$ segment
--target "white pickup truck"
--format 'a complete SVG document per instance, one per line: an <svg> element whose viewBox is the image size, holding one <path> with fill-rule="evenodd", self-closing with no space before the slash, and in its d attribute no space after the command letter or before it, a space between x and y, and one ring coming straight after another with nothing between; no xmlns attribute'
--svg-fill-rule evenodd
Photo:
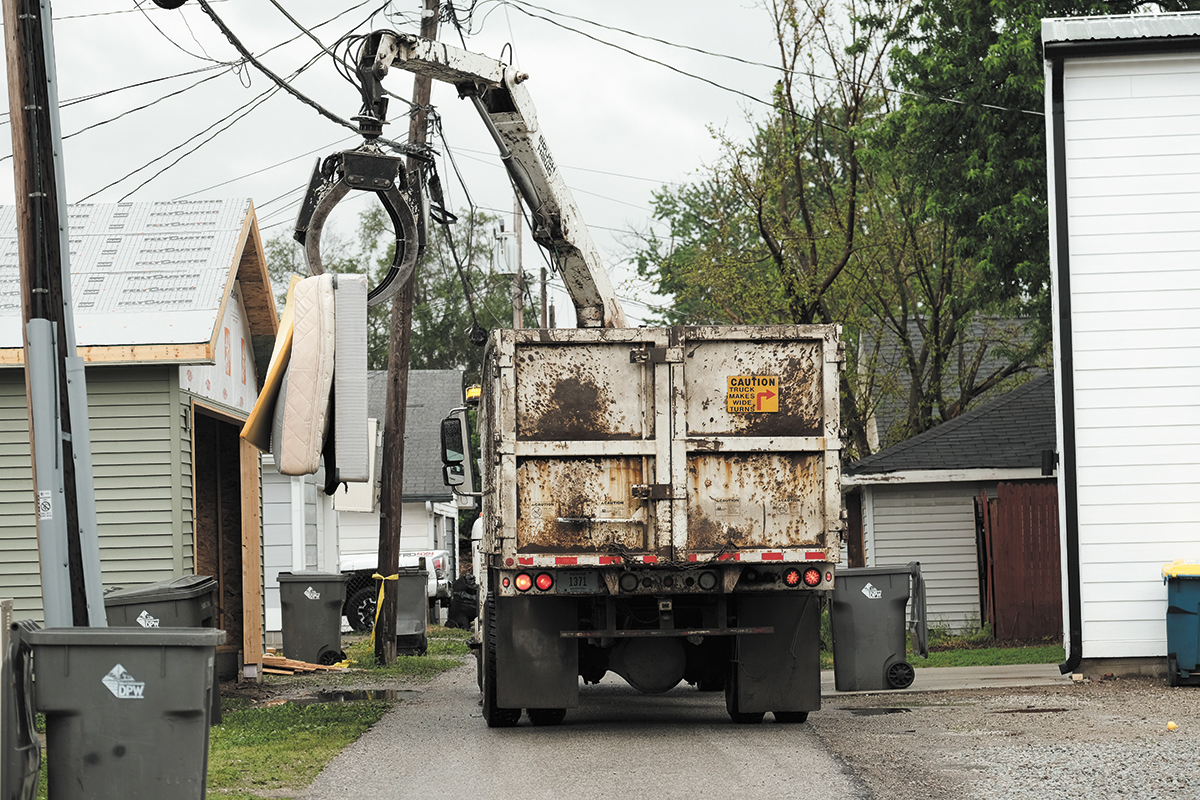
<svg viewBox="0 0 1200 800"><path fill-rule="evenodd" d="M372 577L377 571L377 553L345 554L340 559L342 573L347 575L345 599L343 613L353 630L360 632L370 631L374 623L379 582ZM399 565L401 569L418 567L423 558L428 572L427 594L430 610L438 603L448 607L453 576L451 552L444 550L427 550L423 551L404 551L400 553Z"/></svg>

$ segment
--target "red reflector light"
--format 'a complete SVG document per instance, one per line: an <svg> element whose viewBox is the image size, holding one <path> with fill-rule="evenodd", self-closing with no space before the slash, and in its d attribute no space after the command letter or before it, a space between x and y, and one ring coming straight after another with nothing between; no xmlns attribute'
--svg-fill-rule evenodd
<svg viewBox="0 0 1200 800"><path fill-rule="evenodd" d="M507 576L502 579L502 584L504 588L508 588L510 584L510 580Z"/></svg>
<svg viewBox="0 0 1200 800"><path fill-rule="evenodd" d="M820 571L814 568L810 568L805 571L803 578L806 585L810 586L815 586L821 582L821 575Z"/></svg>
<svg viewBox="0 0 1200 800"><path fill-rule="evenodd" d="M833 576L832 572L828 571L825 574L825 578L826 582L832 582L833 578Z"/></svg>
<svg viewBox="0 0 1200 800"><path fill-rule="evenodd" d="M514 581L516 589L523 592L529 590L533 585L531 577L525 573L520 573L515 577Z"/></svg>
<svg viewBox="0 0 1200 800"><path fill-rule="evenodd" d="M800 584L801 578L799 571L797 569L793 568L788 570L784 574L784 583L790 587L798 586Z"/></svg>
<svg viewBox="0 0 1200 800"><path fill-rule="evenodd" d="M539 590L546 591L550 589L553 585L553 577L547 573L541 573L536 578L535 584Z"/></svg>

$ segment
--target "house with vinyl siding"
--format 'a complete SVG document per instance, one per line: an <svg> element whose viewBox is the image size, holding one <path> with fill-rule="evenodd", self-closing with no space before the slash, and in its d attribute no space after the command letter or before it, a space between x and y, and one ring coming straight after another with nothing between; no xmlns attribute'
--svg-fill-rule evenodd
<svg viewBox="0 0 1200 800"><path fill-rule="evenodd" d="M240 428L258 393L258 364L267 362L278 324L254 209L248 199L71 206L68 211L72 303L79 355L85 360L103 587L129 588L191 574L211 575L218 580L217 619L230 636L218 652L223 672L256 676L262 653L261 489L258 452L239 439ZM14 209L0 208L0 477L0 596L13 598L15 618L41 620L42 606L23 359Z"/></svg>
<svg viewBox="0 0 1200 800"><path fill-rule="evenodd" d="M1174 559L1200 561L1200 13L1182 13L1043 20L1054 329L1064 598L1067 657L1062 669L1092 674L1125 670L1164 674L1169 647L1165 621L1169 611L1161 567Z"/></svg>
<svg viewBox="0 0 1200 800"><path fill-rule="evenodd" d="M850 464L842 472L848 519L846 565L876 567L920 562L927 589L927 613L930 624L958 631L976 630L983 622L993 622L997 635L1006 638L1056 637L1061 631L1061 619L1054 616L1060 602L1054 478L1043 473L1043 454L1055 448L1053 376L1041 375L983 405L894 446ZM1019 635L1032 612L1041 619L1038 636Z"/></svg>

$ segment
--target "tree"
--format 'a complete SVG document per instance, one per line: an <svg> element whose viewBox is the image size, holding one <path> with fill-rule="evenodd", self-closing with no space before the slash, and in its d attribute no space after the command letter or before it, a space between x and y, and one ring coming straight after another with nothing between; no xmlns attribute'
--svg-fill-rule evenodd
<svg viewBox="0 0 1200 800"><path fill-rule="evenodd" d="M699 184L655 193L656 216L671 223L671 241L648 238L639 255L640 272L681 301L664 315L667 322L838 323L844 325L848 362L840 384L848 455L865 455L880 446L870 422L881 405L897 400L905 409L895 430L909 436L962 412L971 402L1029 368L1038 346L1011 346L996 364L996 340L978 336L988 318L1012 316L1016 304L980 293L978 262L959 244L961 232L940 214L926 187L910 179L914 155L892 154L879 133L880 123L896 110L896 97L881 88L889 51L904 35L914 7L908 2L852 0L840 8L815 0L771 0L766 4L778 44L780 77L773 90L773 115L759 122L749 142L721 137L722 155Z"/></svg>
<svg viewBox="0 0 1200 800"><path fill-rule="evenodd" d="M478 382L483 349L471 343L467 337L472 324L472 307L481 327L511 327L510 278L494 273L489 267L492 248L491 235L499 219L476 210L473 218L468 211L450 230L435 225L429 232L427 247L416 267L410 369L465 369L468 381ZM369 285L375 285L391 264L394 248L390 223L380 206L360 212L353 242L333 230L324 232L322 259L325 270L339 273L368 274ZM289 275L308 275L301 247L285 231L266 241L265 250L278 304L282 309ZM384 302L368 309L368 368L386 369L391 305ZM459 273L459 262L466 277L470 300ZM453 251L448 237L453 237Z"/></svg>
<svg viewBox="0 0 1200 800"><path fill-rule="evenodd" d="M1040 45L1040 20L1045 17L1134 13L1150 5L1170 12L1200 8L1196 0L1085 2L1078 0L925 0L902 9L897 19L875 15L864 22L893 41L889 73L893 84L906 91L878 131L873 146L904 154L906 179L925 193L930 213L949 224L956 234L955 255L975 262L980 274L975 290L988 298L1013 301L1037 321L1036 340L1050 340L1049 254L1043 63Z"/></svg>

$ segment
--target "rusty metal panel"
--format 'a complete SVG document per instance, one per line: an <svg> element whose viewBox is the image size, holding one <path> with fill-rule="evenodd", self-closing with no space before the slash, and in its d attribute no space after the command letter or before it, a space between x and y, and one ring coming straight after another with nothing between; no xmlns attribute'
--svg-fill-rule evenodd
<svg viewBox="0 0 1200 800"><path fill-rule="evenodd" d="M654 525L654 515L648 512L648 502L633 497L632 486L646 482L645 475L654 475L654 459L634 458L568 458L523 460L517 468L517 553L617 553L623 551L646 552Z"/></svg>
<svg viewBox="0 0 1200 800"><path fill-rule="evenodd" d="M653 436L653 395L646 391L647 365L630 361L632 346L628 343L579 343L568 345L521 344L515 353L516 397L516 437L522 440L563 441L634 439Z"/></svg>
<svg viewBox="0 0 1200 800"><path fill-rule="evenodd" d="M688 502L687 547L689 551L717 551L723 549L773 549L809 546L824 546L825 517L824 508L825 455L817 453L758 453L718 454L696 453L688 458Z"/></svg>
<svg viewBox="0 0 1200 800"><path fill-rule="evenodd" d="M825 436L825 427L823 339L818 338L796 341L689 340L685 345L686 405L689 435ZM761 380L767 377L777 381L771 388L746 387L751 394L758 393L775 411L730 411L731 379Z"/></svg>

